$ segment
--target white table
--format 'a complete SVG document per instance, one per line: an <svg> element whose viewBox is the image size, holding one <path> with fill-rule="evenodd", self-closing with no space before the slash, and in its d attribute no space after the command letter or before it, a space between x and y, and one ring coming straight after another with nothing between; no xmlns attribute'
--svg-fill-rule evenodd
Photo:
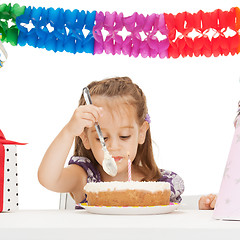
<svg viewBox="0 0 240 240"><path fill-rule="evenodd" d="M81 239L87 240L91 239L98 240L105 239L123 240L128 239L135 240L167 239L165 240L190 239L198 240L211 239L224 240L239 239L240 233L240 221L226 221L214 220L212 217L213 212L204 210L177 210L170 214L154 215L101 215L88 213L84 210L34 210L22 211L24 210L13 213L0 213L0 239L6 240L10 239L17 240L32 240L39 239L43 240L48 239L54 240Z"/></svg>

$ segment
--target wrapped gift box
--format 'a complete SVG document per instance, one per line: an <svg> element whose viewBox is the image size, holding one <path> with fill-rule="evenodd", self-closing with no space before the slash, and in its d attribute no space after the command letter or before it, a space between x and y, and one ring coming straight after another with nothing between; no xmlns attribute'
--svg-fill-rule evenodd
<svg viewBox="0 0 240 240"><path fill-rule="evenodd" d="M20 143L8 140L7 141L5 137L0 129L0 212L14 211L18 209L18 182L17 159L17 145L24 145L24 143Z"/></svg>

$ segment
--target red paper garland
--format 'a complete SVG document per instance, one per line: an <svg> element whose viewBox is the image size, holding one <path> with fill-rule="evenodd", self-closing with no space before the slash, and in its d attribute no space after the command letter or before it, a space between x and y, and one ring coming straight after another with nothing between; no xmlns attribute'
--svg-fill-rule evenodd
<svg viewBox="0 0 240 240"><path fill-rule="evenodd" d="M170 43L169 50L169 57L177 58L181 55L182 57L191 56L204 56L208 57L212 56L227 55L230 53L233 55L239 53L239 45L240 41L238 32L240 25L239 21L240 13L238 8L233 8L229 11L223 11L218 9L212 12L206 12L206 13L201 10L197 13L192 14L187 12L179 13L177 15L169 14L164 14L167 27L169 31L169 35L168 35ZM225 36L225 34L228 29L230 29L236 33L232 36ZM200 35L193 38L192 39L189 35L193 30ZM210 30L214 31L212 38L208 36Z"/></svg>

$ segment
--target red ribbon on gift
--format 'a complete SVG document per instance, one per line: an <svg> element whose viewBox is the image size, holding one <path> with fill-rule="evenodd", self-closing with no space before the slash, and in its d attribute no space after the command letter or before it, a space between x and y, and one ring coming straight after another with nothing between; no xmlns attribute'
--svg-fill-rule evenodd
<svg viewBox="0 0 240 240"><path fill-rule="evenodd" d="M27 143L19 143L14 141L6 140L5 136L4 135L0 129L0 212L2 212L3 208L3 199L4 181L4 170L5 154L5 150L3 145L5 144L14 145L24 145Z"/></svg>

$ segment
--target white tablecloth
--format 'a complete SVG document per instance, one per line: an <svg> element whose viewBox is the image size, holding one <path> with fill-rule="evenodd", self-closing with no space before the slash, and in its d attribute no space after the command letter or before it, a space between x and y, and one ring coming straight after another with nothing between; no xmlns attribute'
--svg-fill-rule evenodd
<svg viewBox="0 0 240 240"><path fill-rule="evenodd" d="M84 210L40 210L32 211L34 210L22 211L24 210L13 213L0 213L0 239L5 240L11 239L16 240L21 239L25 240L44 239L58 240L65 239L94 239L98 240L102 239L121 240L129 239L134 240L150 240L163 239L172 240L183 239L200 240L211 239L224 240L239 239L240 235L240 221L226 221L216 220L212 218L213 211L195 210L178 210L168 214L154 215L101 215L88 213Z"/></svg>

